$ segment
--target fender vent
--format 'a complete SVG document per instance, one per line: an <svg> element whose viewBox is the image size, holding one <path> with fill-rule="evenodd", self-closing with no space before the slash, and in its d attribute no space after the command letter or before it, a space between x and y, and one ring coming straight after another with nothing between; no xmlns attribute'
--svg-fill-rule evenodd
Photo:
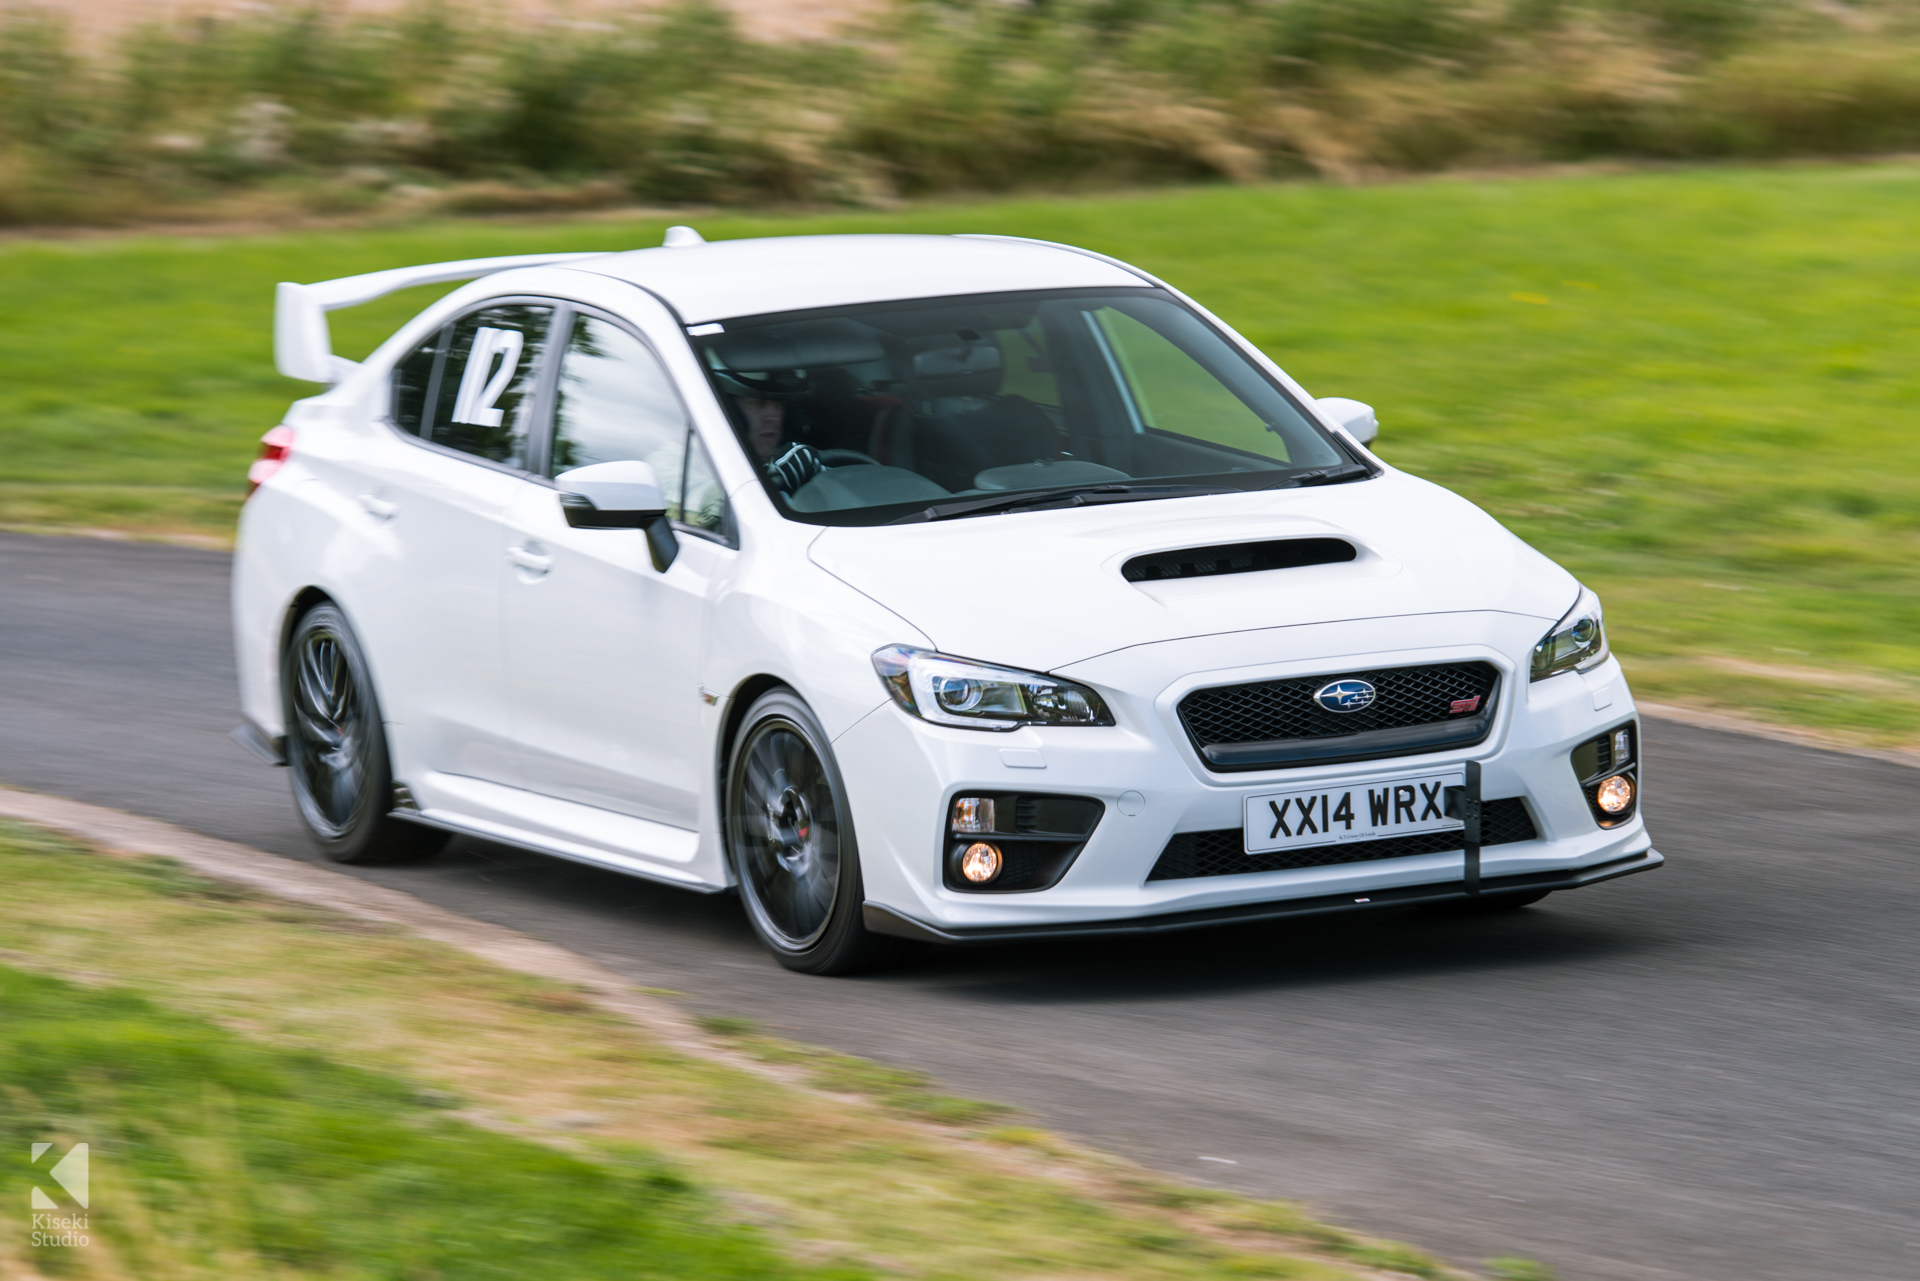
<svg viewBox="0 0 1920 1281"><path fill-rule="evenodd" d="M1357 553L1352 543L1336 538L1300 538L1219 545L1145 554L1126 561L1121 570L1128 582L1151 582L1355 561Z"/></svg>

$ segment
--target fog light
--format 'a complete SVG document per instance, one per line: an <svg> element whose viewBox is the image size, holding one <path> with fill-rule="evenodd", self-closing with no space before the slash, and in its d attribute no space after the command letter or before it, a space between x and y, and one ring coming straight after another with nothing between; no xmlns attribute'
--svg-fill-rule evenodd
<svg viewBox="0 0 1920 1281"><path fill-rule="evenodd" d="M953 802L951 829L956 832L967 833L992 832L995 828L995 800L990 797L958 797Z"/></svg>
<svg viewBox="0 0 1920 1281"><path fill-rule="evenodd" d="M985 884L994 880L1002 870L1003 860L1000 850L991 844L977 842L968 846L961 858L960 867L961 873L966 880L974 884Z"/></svg>
<svg viewBox="0 0 1920 1281"><path fill-rule="evenodd" d="M1610 815L1617 815L1626 811L1633 804L1634 788L1632 780L1624 775L1616 775L1605 780L1598 785L1595 796L1596 803L1602 811Z"/></svg>

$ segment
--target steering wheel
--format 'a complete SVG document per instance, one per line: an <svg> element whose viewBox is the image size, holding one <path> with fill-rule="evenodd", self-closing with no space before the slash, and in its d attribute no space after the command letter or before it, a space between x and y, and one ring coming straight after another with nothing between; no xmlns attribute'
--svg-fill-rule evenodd
<svg viewBox="0 0 1920 1281"><path fill-rule="evenodd" d="M881 465L878 460L862 452L844 449L827 449L816 451L818 458L825 467L835 467L853 465Z"/></svg>

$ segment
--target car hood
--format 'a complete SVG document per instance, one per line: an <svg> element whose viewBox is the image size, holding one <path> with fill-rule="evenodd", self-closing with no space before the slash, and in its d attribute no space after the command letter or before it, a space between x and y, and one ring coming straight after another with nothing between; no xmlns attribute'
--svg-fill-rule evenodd
<svg viewBox="0 0 1920 1281"><path fill-rule="evenodd" d="M1570 608L1579 589L1574 578L1464 499L1420 479L1391 470L1374 480L1340 485L1003 514L895 526L827 528L810 546L812 562L910 621L947 654L1036 670L1050 670L1133 645L1245 630L1460 611L1499 611L1539 618L1543 630ZM1344 538L1358 550L1352 562L1137 583L1126 581L1120 569L1129 558L1148 553L1270 539Z"/></svg>

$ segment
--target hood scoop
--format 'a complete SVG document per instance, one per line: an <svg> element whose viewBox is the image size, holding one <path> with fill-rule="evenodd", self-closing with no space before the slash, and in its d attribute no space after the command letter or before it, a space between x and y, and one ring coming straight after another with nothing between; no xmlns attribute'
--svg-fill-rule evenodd
<svg viewBox="0 0 1920 1281"><path fill-rule="evenodd" d="M1294 538L1214 545L1143 554L1125 561L1120 572L1130 583L1157 582L1354 561L1359 553L1351 542L1336 538Z"/></svg>

